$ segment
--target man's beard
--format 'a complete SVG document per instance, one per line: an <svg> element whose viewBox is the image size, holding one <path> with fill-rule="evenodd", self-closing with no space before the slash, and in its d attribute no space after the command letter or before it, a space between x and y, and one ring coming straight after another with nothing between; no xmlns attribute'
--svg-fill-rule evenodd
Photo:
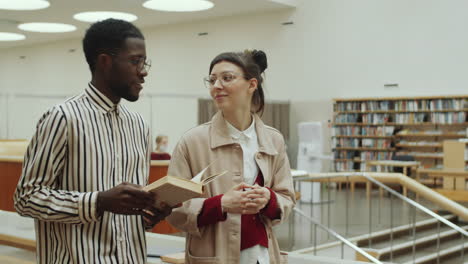
<svg viewBox="0 0 468 264"><path fill-rule="evenodd" d="M139 96L140 95L137 95L135 96L130 93L131 87L127 85L119 85L113 87L114 91L116 92L118 96L127 100L128 101L133 102L138 100Z"/></svg>

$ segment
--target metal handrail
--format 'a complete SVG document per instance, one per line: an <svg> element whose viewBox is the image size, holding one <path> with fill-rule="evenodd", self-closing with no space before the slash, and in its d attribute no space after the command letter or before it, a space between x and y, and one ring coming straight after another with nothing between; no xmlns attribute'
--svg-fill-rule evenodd
<svg viewBox="0 0 468 264"><path fill-rule="evenodd" d="M381 176L386 175L403 175L400 173L379 173L357 172L348 172L350 173L343 172L340 173L314 173L313 176L311 175L294 177L296 178L293 180L303 180L326 179L344 177L360 176L365 178L369 181L375 184L396 196L405 202L408 203L416 208L421 210L426 213L432 217L437 219L465 236L468 236L468 232L444 218L425 207L414 201L400 194L379 181L368 175L377 175Z"/></svg>
<svg viewBox="0 0 468 264"><path fill-rule="evenodd" d="M355 245L351 242L333 230L327 227L312 217L307 215L301 210L296 207L292 208L296 214L297 213L311 222L317 226L318 226L324 230L329 234L330 234L359 253L364 256L369 260L375 263L380 264L384 264L378 260L360 248Z"/></svg>
<svg viewBox="0 0 468 264"><path fill-rule="evenodd" d="M379 181L368 175L384 176L385 175L404 175L400 173L394 173L356 172L328 172L326 173L315 173L307 175L294 177L294 181L325 179L345 177L347 178L355 176L363 177L394 195L402 200L407 203L424 212L430 216L438 220L452 228L465 236L468 236L468 232L444 218L425 207L414 201L406 197L395 191Z"/></svg>
<svg viewBox="0 0 468 264"><path fill-rule="evenodd" d="M371 177L365 173L363 173L363 176L370 181L375 184L401 199L401 200L412 205L416 208L424 212L434 218L466 236L468 236L468 232L446 219L435 213L427 208L416 202L404 196L390 188L384 184Z"/></svg>

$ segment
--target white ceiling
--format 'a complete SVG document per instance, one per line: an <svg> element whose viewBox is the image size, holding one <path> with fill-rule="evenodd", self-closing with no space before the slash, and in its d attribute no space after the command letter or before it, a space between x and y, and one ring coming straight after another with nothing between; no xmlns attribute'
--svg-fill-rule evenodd
<svg viewBox="0 0 468 264"><path fill-rule="evenodd" d="M211 9L198 12L162 12L144 8L141 4L147 0L48 0L50 4L48 8L40 10L30 11L22 11L0 10L0 32L7 32L20 33L26 35L26 39L21 41L0 41L0 48L16 47L22 45L30 45L66 39L82 37L85 31L90 24L72 19L75 13L87 11L118 11L131 13L138 16L138 20L132 22L140 28L154 27L159 25L181 23L199 20L211 19L219 17L261 12L266 12L296 7L296 0L210 0L216 5ZM26 22L48 22L65 23L74 25L78 28L76 31L67 33L38 33L21 31L16 27L20 23Z"/></svg>

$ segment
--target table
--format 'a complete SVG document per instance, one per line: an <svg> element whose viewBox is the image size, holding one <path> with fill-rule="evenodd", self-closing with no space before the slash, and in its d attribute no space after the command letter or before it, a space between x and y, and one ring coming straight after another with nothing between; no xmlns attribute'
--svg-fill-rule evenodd
<svg viewBox="0 0 468 264"><path fill-rule="evenodd" d="M0 186L0 210L15 211L14 207L13 196L15 191L22 172L22 168L23 156L0 156L0 176L2 184Z"/></svg>
<svg viewBox="0 0 468 264"><path fill-rule="evenodd" d="M19 180L21 176L22 170L23 156L0 155L0 176L2 184L0 186L0 210L15 212L13 197ZM152 182L162 177L167 175L169 161L165 160L163 161L151 161L150 173L149 178L149 182ZM167 221L163 220L152 229L153 232L163 234L179 232L179 231L167 223Z"/></svg>
<svg viewBox="0 0 468 264"><path fill-rule="evenodd" d="M374 160L370 161L366 161L366 171L371 171L371 166L375 166L378 172L384 167L401 168L403 169L403 174L408 176L409 169L411 170L412 168L416 170L420 165L420 162L414 161L407 161L387 160ZM372 184L368 183L366 184L366 188L367 196L371 195L370 194L371 185ZM407 197L407 188L403 186L403 195ZM383 196L383 192L382 188L379 188L379 193L381 197ZM353 192L354 190L354 184L352 184L351 188Z"/></svg>
<svg viewBox="0 0 468 264"><path fill-rule="evenodd" d="M468 170L460 169L449 169L418 169L416 172L416 179L419 180L422 175L426 175L431 178L442 178L443 182L442 189L434 189L439 193L453 200L460 202L468 202L468 190L466 190L466 181L468 178Z"/></svg>
<svg viewBox="0 0 468 264"><path fill-rule="evenodd" d="M371 166L375 166L378 168L382 168L382 166L391 167L398 167L403 168L403 174L407 175L408 169L412 168L416 169L420 166L420 162L414 161L406 161L386 160L373 160L371 161L367 161L366 164L366 169L368 170Z"/></svg>

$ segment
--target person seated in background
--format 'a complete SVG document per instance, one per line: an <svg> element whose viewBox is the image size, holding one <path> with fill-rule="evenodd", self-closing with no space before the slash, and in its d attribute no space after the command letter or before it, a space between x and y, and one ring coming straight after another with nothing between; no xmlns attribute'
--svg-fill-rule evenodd
<svg viewBox="0 0 468 264"><path fill-rule="evenodd" d="M167 152L168 141L168 137L164 135L158 135L156 138L156 146L155 151L151 153L151 160L170 160L171 158L170 154L168 153Z"/></svg>

